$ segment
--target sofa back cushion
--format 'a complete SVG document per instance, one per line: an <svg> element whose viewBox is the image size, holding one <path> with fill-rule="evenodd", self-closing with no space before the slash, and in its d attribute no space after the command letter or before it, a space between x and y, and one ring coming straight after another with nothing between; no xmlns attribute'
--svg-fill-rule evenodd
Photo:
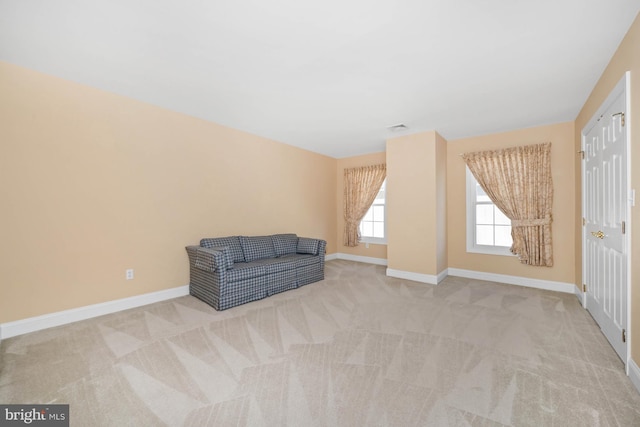
<svg viewBox="0 0 640 427"><path fill-rule="evenodd" d="M298 239L297 234L277 234L271 236L276 256L279 257L285 255L291 254L295 254L297 249Z"/></svg>
<svg viewBox="0 0 640 427"><path fill-rule="evenodd" d="M271 236L256 236L252 237L240 236L240 242L246 262L250 262L255 260L267 258L275 258L276 256L275 250L272 241Z"/></svg>
<svg viewBox="0 0 640 427"><path fill-rule="evenodd" d="M297 253L302 254L309 254L316 255L318 252L318 247L319 243L318 239L305 238L301 237L298 240L297 249Z"/></svg>
<svg viewBox="0 0 640 427"><path fill-rule="evenodd" d="M244 252L241 246L240 239L238 236L230 236L232 237L212 238L205 238L200 241L200 246L207 248L222 247L229 247L232 257L234 262L245 262Z"/></svg>

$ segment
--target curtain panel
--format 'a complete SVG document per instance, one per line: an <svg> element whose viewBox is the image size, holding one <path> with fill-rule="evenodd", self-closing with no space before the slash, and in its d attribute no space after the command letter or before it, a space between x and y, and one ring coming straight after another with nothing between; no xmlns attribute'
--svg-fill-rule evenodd
<svg viewBox="0 0 640 427"><path fill-rule="evenodd" d="M551 172L551 143L541 144L462 154L462 157L476 180L496 206L511 220L513 244L510 251L517 255L522 263L534 266L553 266L551 225L552 221L552 210L553 188Z"/></svg>
<svg viewBox="0 0 640 427"><path fill-rule="evenodd" d="M386 176L386 163L376 165L345 169L344 172L344 215L345 225L343 237L343 244L349 247L353 247L357 246L361 237L359 227L360 222L372 204L376 197Z"/></svg>

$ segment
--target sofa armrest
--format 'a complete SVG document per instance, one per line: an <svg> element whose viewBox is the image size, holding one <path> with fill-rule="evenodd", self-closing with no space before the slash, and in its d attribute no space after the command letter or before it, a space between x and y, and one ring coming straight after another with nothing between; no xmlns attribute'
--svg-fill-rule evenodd
<svg viewBox="0 0 640 427"><path fill-rule="evenodd" d="M324 258L326 252L326 248L327 242L324 240L319 240L318 249L318 254Z"/></svg>
<svg viewBox="0 0 640 427"><path fill-rule="evenodd" d="M193 258L194 266L199 269L207 272L222 271L226 270L229 268L226 255L222 249L223 248L205 248L198 246L187 247L188 255Z"/></svg>

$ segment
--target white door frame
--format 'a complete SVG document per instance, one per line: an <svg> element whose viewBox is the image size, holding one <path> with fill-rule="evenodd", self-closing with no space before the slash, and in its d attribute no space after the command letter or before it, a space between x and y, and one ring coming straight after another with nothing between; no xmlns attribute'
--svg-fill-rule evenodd
<svg viewBox="0 0 640 427"><path fill-rule="evenodd" d="M581 153L584 153L585 147L585 137L597 123L604 113L621 93L625 93L626 122L625 126L627 167L627 180L628 194L626 230L627 237L626 241L627 265L627 316L626 333L627 353L624 361L626 374L629 375L629 360L631 360L631 282L632 284L631 268L632 264L631 243L632 232L631 209L635 202L635 194L631 187L631 120L630 71L627 71L589 121L581 131ZM581 160L581 185L582 209L581 216L584 217L585 208L585 162ZM585 234L586 230L584 226L581 228L582 244L582 273L583 283L586 276L585 258L586 260L586 243ZM579 289L582 294L582 305L586 308L586 296L582 287Z"/></svg>

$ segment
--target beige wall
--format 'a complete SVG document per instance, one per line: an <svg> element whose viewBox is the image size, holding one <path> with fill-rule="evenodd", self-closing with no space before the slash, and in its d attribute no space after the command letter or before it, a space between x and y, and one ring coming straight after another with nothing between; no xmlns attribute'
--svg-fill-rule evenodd
<svg viewBox="0 0 640 427"><path fill-rule="evenodd" d="M436 201L435 205L436 211L436 235L437 271L439 273L448 268L448 246L447 213L447 141L437 133L435 134L436 154Z"/></svg>
<svg viewBox="0 0 640 427"><path fill-rule="evenodd" d="M538 127L497 134L448 141L448 189L448 233L449 267L463 269L569 283L575 283L575 271L574 266L576 261L574 216L575 202L574 192L575 166L574 127L572 122ZM466 170L464 162L460 157L461 153L522 145L534 144L552 142L552 175L554 187L552 232L553 236L554 266L549 268L527 266L520 263L516 257L466 253Z"/></svg>
<svg viewBox="0 0 640 427"><path fill-rule="evenodd" d="M0 256L0 323L185 285L189 279L185 245L197 244L202 237L238 234L264 234L287 232L327 239L329 253L336 252L336 160L303 150L88 87L0 62L0 162L2 242ZM125 281L126 268L135 268L135 280Z"/></svg>
<svg viewBox="0 0 640 427"><path fill-rule="evenodd" d="M348 247L343 244L343 235L345 222L344 219L344 170L349 168L373 165L386 163L386 152L380 152L371 154L339 159L337 161L337 174L336 179L337 185L336 189L337 207L337 233L336 237L337 247L337 252L351 255L378 258L383 259L387 259L387 245L377 244L369 244L368 249L364 243L356 247Z"/></svg>
<svg viewBox="0 0 640 427"><path fill-rule="evenodd" d="M640 150L638 146L638 137L640 129L640 16L639 14L627 33L582 109L575 122L575 128L574 151L579 151L581 146L581 131L623 76L626 71L631 71L631 109L628 113L627 123L631 128L631 188L636 189L636 193L640 193ZM632 357L636 364L640 366L640 211L637 204L632 210L631 223L631 237L632 241L631 256L631 314L630 312ZM580 160L576 157L574 161L575 190L576 198L574 208L575 214L574 225L574 231L576 235L574 251L580 255L582 242L580 221L581 217L581 170ZM576 283L581 283L582 273L581 259L578 255L575 269Z"/></svg>
<svg viewBox="0 0 640 427"><path fill-rule="evenodd" d="M447 207L438 207L438 188L446 183L437 181L438 175L446 166L436 166L437 158L445 158L446 148L444 140L437 138L436 132L430 131L395 138L387 140L387 197L388 265L390 269L419 274L435 275L439 273L438 251L439 237L437 229L440 220L438 213Z"/></svg>

